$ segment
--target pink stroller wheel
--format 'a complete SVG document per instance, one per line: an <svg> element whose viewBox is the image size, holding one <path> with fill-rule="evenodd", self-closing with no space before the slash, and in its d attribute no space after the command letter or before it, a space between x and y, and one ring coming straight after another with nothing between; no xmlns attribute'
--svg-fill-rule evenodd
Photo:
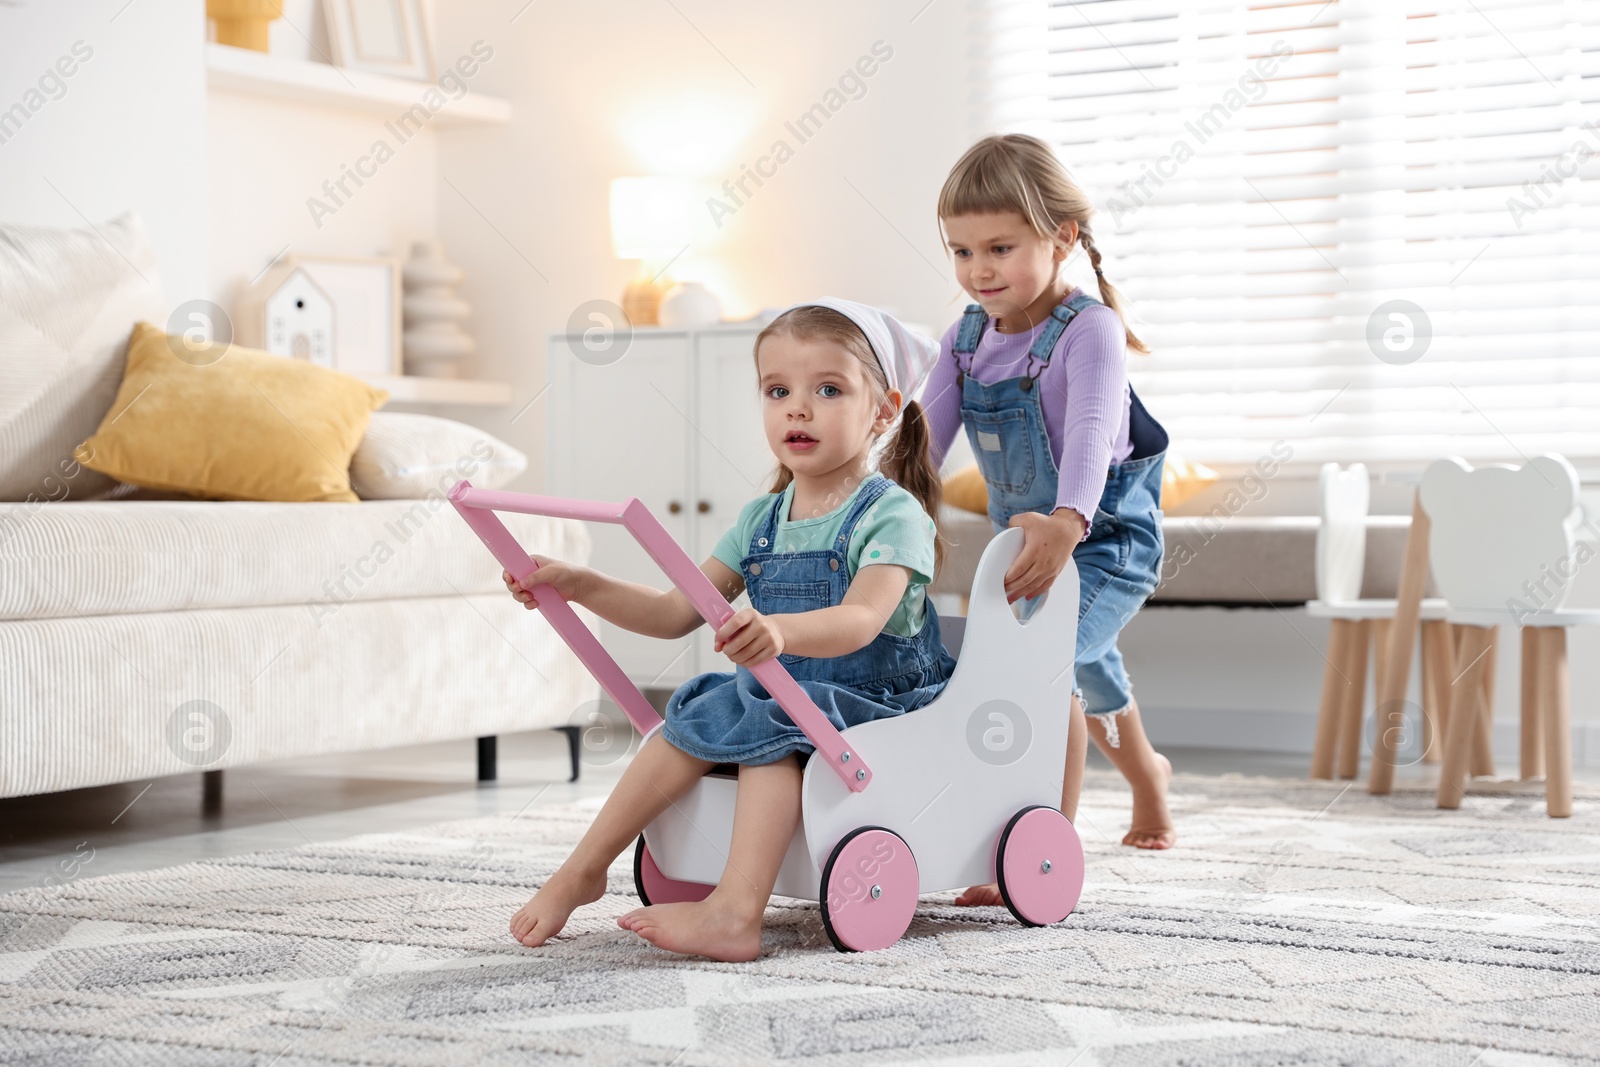
<svg viewBox="0 0 1600 1067"><path fill-rule="evenodd" d="M919 878L916 862L908 845L897 834L880 827L862 827L851 832L835 847L824 868L820 894L822 917L828 936L838 951L874 951L892 946L908 928L917 906Z"/></svg>
<svg viewBox="0 0 1600 1067"><path fill-rule="evenodd" d="M1024 809L1012 818L999 838L996 860L997 881L1004 902L1016 919L1027 926L1042 926L1061 921L1071 914L1079 899L1084 879L1084 859L1080 840L1071 822L1057 809L1042 805Z"/></svg>
<svg viewBox="0 0 1600 1067"><path fill-rule="evenodd" d="M636 892L641 901L645 905L685 902L698 902L705 899L715 887L707 884L673 880L662 873L651 855L642 833L637 842L634 860L634 877Z"/></svg>

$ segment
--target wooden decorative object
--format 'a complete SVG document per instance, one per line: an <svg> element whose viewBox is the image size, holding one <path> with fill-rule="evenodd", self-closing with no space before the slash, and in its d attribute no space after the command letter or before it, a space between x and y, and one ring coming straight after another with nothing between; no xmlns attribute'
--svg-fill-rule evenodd
<svg viewBox="0 0 1600 1067"><path fill-rule="evenodd" d="M265 53L269 52L269 28L271 21L282 16L282 0L206 0L206 14L216 23L217 43Z"/></svg>

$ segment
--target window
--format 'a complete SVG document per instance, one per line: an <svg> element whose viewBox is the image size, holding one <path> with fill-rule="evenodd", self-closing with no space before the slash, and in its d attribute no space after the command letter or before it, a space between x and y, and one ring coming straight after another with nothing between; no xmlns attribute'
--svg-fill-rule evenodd
<svg viewBox="0 0 1600 1067"><path fill-rule="evenodd" d="M1130 356L1131 379L1186 457L1222 464L1252 463L1280 438L1293 446L1295 463L1351 460L1409 465L1448 454L1514 463L1547 450L1592 460L1600 455L1600 5L1594 0L1277 0L1090 0L1044 4L989 1L977 121L984 129L1035 133L1049 141L1098 206L1093 231L1109 278L1131 299L1135 326L1156 353ZM1072 269L1094 292L1080 254Z"/></svg>

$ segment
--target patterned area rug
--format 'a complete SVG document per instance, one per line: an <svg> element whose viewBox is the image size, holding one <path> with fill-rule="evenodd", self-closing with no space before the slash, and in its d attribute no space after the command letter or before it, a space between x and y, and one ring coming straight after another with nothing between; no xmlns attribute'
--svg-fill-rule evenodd
<svg viewBox="0 0 1600 1067"><path fill-rule="evenodd" d="M789 902L772 907L761 960L733 966L670 956L614 926L614 916L635 905L628 862L615 866L608 897L577 914L560 942L536 951L517 946L506 932L509 915L566 854L596 809L585 804L347 840L0 895L0 1063L485 1065L551 1063L711 1065L756 1063L969 1065L1449 1064L1455 1067L1596 1062L1600 1041L1600 797L1581 795L1571 820L1548 820L1536 798L1473 796L1459 813L1438 812L1421 792L1376 798L1339 783L1178 776L1173 788L1182 841L1171 853L1138 853L1112 843L1126 821L1126 791L1115 778L1091 773L1079 824L1089 855L1089 878L1078 912L1056 928L1022 929L1001 909L956 909L946 897L926 899L908 936L886 953L843 955L829 947L815 906Z"/></svg>

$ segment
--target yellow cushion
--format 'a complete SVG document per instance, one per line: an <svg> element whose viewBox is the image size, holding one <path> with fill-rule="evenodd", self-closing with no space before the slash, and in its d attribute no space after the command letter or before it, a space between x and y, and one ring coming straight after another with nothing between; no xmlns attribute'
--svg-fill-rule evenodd
<svg viewBox="0 0 1600 1067"><path fill-rule="evenodd" d="M74 454L81 464L127 483L209 499L291 501L358 501L347 476L351 456L363 437L372 411L386 403L389 394L350 376L300 360L236 346L193 343L138 322L129 341L125 372L116 399L97 430Z"/></svg>
<svg viewBox="0 0 1600 1067"><path fill-rule="evenodd" d="M943 484L944 502L952 506L982 515L987 515L987 488L978 465L973 464L946 477Z"/></svg>
<svg viewBox="0 0 1600 1067"><path fill-rule="evenodd" d="M1177 507L1220 478L1218 473L1203 464L1187 461L1169 453L1165 460L1162 489L1161 504L1164 510Z"/></svg>
<svg viewBox="0 0 1600 1067"><path fill-rule="evenodd" d="M1168 453L1164 462L1161 504L1163 509L1176 507L1219 478L1217 472L1202 464L1185 461ZM944 478L944 499L946 503L981 515L987 515L987 488L978 466L974 464Z"/></svg>

